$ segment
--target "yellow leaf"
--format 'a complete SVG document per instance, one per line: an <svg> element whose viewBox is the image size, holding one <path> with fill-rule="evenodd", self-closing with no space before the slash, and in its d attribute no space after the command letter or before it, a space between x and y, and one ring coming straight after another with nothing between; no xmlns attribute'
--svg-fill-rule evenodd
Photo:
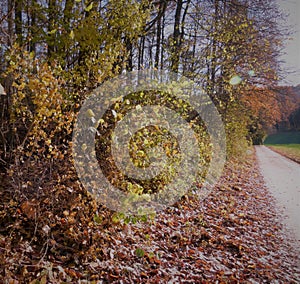
<svg viewBox="0 0 300 284"><path fill-rule="evenodd" d="M88 109L87 112L88 117L91 117L89 118L95 117L95 115L92 109Z"/></svg>
<svg viewBox="0 0 300 284"><path fill-rule="evenodd" d="M91 2L85 9L86 12L89 12L93 7L93 2Z"/></svg>
<svg viewBox="0 0 300 284"><path fill-rule="evenodd" d="M56 33L57 29L54 29L48 32L49 35L54 34Z"/></svg>
<svg viewBox="0 0 300 284"><path fill-rule="evenodd" d="M69 35L71 39L74 39L74 35L75 37L73 29L70 33L70 35Z"/></svg>
<svg viewBox="0 0 300 284"><path fill-rule="evenodd" d="M141 105L136 105L136 110L141 111L139 110L143 110L142 109Z"/></svg>
<svg viewBox="0 0 300 284"><path fill-rule="evenodd" d="M83 152L84 151L87 149L87 145L86 144L82 144L81 148Z"/></svg>

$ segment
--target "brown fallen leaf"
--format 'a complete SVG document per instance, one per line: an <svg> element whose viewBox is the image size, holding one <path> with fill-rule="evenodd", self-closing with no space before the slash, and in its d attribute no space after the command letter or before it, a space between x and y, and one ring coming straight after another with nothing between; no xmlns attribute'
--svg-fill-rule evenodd
<svg viewBox="0 0 300 284"><path fill-rule="evenodd" d="M34 200L25 201L21 204L20 208L22 213L29 219L35 219L36 217L38 205L38 201L33 199Z"/></svg>

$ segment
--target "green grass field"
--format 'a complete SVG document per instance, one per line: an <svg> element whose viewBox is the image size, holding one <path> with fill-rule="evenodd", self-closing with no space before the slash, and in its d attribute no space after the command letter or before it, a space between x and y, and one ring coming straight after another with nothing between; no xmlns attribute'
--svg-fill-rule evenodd
<svg viewBox="0 0 300 284"><path fill-rule="evenodd" d="M273 150L299 163L300 163L300 131L296 132L284 132L275 134L268 136L264 142L264 144Z"/></svg>
<svg viewBox="0 0 300 284"><path fill-rule="evenodd" d="M265 139L264 144L267 145L286 144L300 144L300 131L295 131L293 132L283 132L270 135Z"/></svg>

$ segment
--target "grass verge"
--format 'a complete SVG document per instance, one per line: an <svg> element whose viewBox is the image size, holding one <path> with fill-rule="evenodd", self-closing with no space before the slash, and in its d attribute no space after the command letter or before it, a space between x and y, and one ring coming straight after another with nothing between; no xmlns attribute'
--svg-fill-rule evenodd
<svg viewBox="0 0 300 284"><path fill-rule="evenodd" d="M298 163L300 163L300 144L282 144L280 145L267 145L269 148L278 153Z"/></svg>

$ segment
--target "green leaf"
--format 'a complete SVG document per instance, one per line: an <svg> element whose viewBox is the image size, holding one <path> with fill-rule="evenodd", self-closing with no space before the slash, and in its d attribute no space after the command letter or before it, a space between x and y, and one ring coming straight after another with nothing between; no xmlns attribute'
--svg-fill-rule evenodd
<svg viewBox="0 0 300 284"><path fill-rule="evenodd" d="M250 70L249 72L248 70L248 75L251 77L255 76L255 71L254 70Z"/></svg>
<svg viewBox="0 0 300 284"><path fill-rule="evenodd" d="M143 257L145 255L145 251L143 249L139 248L138 247L135 251L135 254L139 257Z"/></svg>
<svg viewBox="0 0 300 284"><path fill-rule="evenodd" d="M94 222L98 224L101 224L103 220L102 216L100 216L96 214L94 216Z"/></svg>
<svg viewBox="0 0 300 284"><path fill-rule="evenodd" d="M232 77L229 82L231 85L237 85L241 83L242 79L240 76L236 75Z"/></svg>
<svg viewBox="0 0 300 284"><path fill-rule="evenodd" d="M120 221L120 216L119 218L118 214L113 214L112 217L112 222L115 223L119 223Z"/></svg>

